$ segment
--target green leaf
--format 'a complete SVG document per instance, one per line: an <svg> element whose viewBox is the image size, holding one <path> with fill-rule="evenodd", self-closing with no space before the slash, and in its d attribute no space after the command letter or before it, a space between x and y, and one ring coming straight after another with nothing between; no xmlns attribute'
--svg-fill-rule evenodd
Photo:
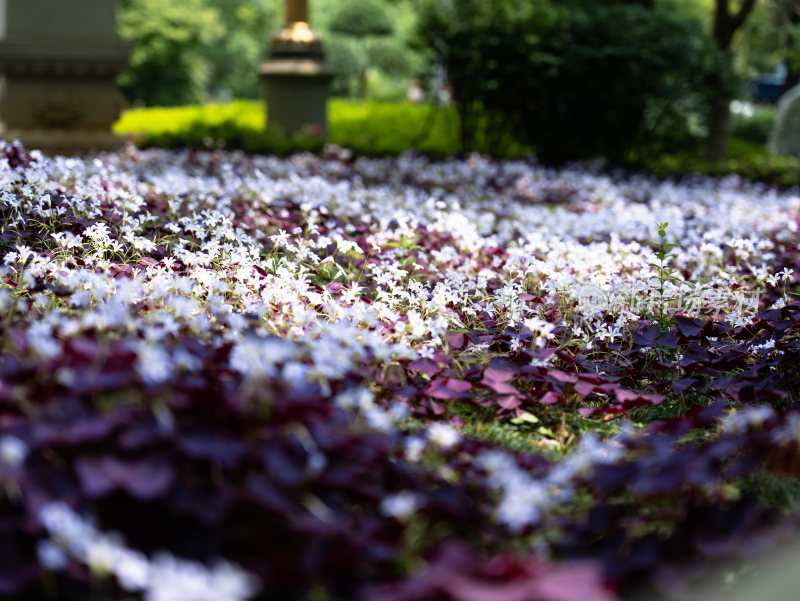
<svg viewBox="0 0 800 601"><path fill-rule="evenodd" d="M510 422L516 425L520 425L525 423L534 424L538 423L540 420L534 415L528 412L524 412L517 417L511 419Z"/></svg>

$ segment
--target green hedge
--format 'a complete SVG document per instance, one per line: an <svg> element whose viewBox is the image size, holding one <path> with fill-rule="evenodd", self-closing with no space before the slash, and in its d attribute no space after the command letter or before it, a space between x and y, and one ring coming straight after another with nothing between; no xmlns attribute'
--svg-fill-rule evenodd
<svg viewBox="0 0 800 601"><path fill-rule="evenodd" d="M750 112L741 112L733 115L732 124L732 131L734 136L746 140L760 144L766 144L771 129L776 116L776 107L771 105L750 105Z"/></svg>
<svg viewBox="0 0 800 601"><path fill-rule="evenodd" d="M678 153L660 156L634 166L661 177L695 174L721 176L736 174L748 179L772 184L784 187L800 186L800 159L770 154L762 144L758 144L742 138L732 138L730 158L724 161L710 162L697 153Z"/></svg>
<svg viewBox="0 0 800 601"><path fill-rule="evenodd" d="M300 135L288 138L265 129L265 107L261 101L235 101L230 103L180 107L132 109L124 113L114 127L114 133L128 135L141 147L180 148L184 147L240 149L253 153L266 153L283 155L302 150L320 150L323 142L310 136ZM327 142L351 149L356 154L381 155L397 155L413 147L422 153L438 156L452 155L458 152L458 116L454 109L386 103L331 100L329 104L329 134Z"/></svg>

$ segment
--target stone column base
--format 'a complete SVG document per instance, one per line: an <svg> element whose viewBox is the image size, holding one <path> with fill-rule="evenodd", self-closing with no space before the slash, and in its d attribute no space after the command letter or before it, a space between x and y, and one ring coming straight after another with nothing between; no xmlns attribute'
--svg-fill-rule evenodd
<svg viewBox="0 0 800 601"><path fill-rule="evenodd" d="M27 150L37 149L49 155L73 155L93 152L118 150L123 147L126 142L126 137L115 135L106 130L40 129L8 129L0 128L0 136L8 141L19 140Z"/></svg>
<svg viewBox="0 0 800 601"><path fill-rule="evenodd" d="M111 127L121 111L122 101L115 84L115 78L125 67L129 53L128 47L114 40L97 42L91 39L82 44L75 40L63 41L5 39L0 41L0 71L3 75L0 88L0 118L3 138L18 139L29 149L36 149L55 154L71 154L119 148L123 141L111 134Z"/></svg>
<svg viewBox="0 0 800 601"><path fill-rule="evenodd" d="M267 108L267 127L279 130L283 133L289 135L300 133L323 137L327 134L327 104L329 83L333 76L333 69L322 60L311 58L275 58L264 63L260 70L260 75L265 85Z"/></svg>

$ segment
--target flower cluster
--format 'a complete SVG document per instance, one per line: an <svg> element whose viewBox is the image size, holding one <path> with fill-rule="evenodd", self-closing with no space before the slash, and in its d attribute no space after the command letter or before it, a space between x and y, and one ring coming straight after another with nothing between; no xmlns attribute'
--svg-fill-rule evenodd
<svg viewBox="0 0 800 601"><path fill-rule="evenodd" d="M793 299L800 262L800 196L733 179L668 182L574 166L556 170L525 161L350 158L341 152L278 159L232 153L125 150L88 159L49 157L0 141L0 502L4 565L0 566L0 595L37 599L53 581L75 598L101 580L114 594L153 599L462 599L477 587L486 599L609 600L635 582L651 580L722 539L737 538L730 555L771 524L768 512L740 489L742 477L767 469L783 475L798 465L798 413L772 408L794 404L799 395L800 307ZM669 280L656 266L655 223L668 221L673 242ZM696 530L712 508L722 516Z"/></svg>

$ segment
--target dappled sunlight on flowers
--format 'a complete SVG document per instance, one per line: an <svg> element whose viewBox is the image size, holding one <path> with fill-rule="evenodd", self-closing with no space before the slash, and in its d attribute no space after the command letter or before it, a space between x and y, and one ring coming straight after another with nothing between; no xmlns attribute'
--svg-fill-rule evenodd
<svg viewBox="0 0 800 601"><path fill-rule="evenodd" d="M798 397L800 196L733 178L672 181L602 172L592 164L553 169L528 161L496 161L477 156L439 161L408 155L393 159L298 155L288 159L219 152L122 151L92 159L52 158L0 141L0 333L0 502L10 517L0 525L0 534L13 542L0 572L0 595L42 590L50 578L76 595L98 579L113 580L112 593L151 599L457 599L469 586L545 601L606 600L690 556L700 564L710 546L736 538L722 554L732 555L774 520L739 489L741 478L762 469L791 474L800 463L800 417L791 407Z"/></svg>

